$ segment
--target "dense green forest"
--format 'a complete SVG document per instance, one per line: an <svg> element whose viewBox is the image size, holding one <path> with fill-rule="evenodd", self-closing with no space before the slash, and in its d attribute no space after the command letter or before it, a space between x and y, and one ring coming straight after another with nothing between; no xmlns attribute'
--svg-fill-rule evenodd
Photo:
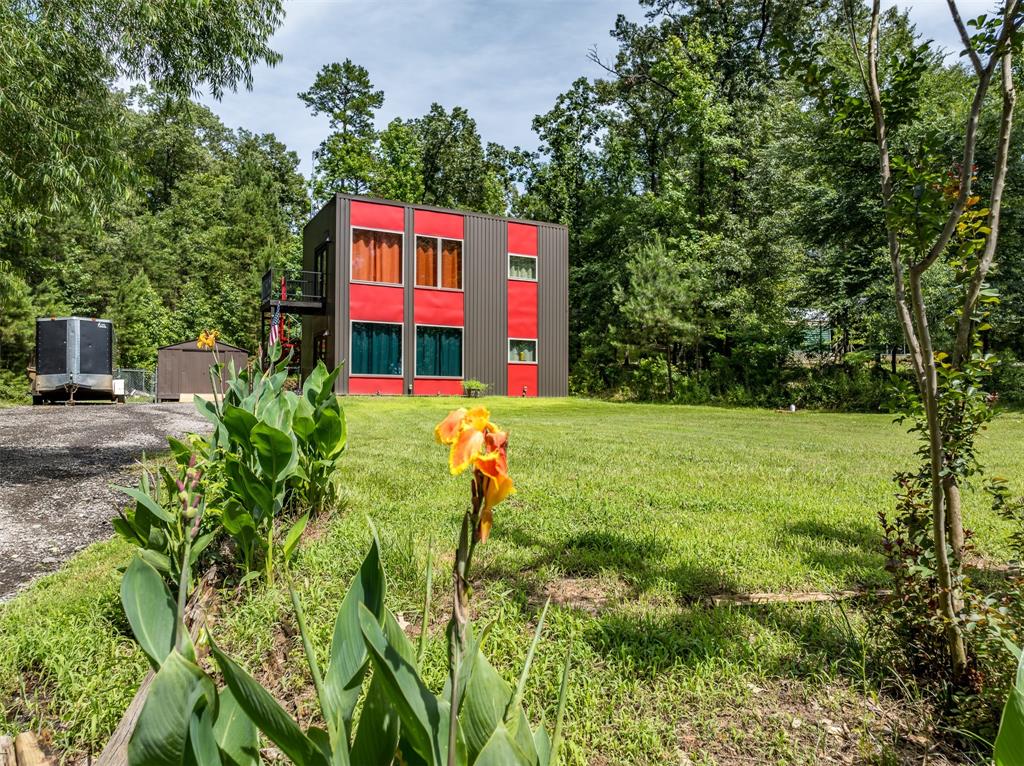
<svg viewBox="0 0 1024 766"><path fill-rule="evenodd" d="M485 142L466 108L434 104L426 114L380 125L376 117L388 94L374 88L370 70L351 61L327 62L295 104L331 121L308 182L298 172L298 158L274 136L227 129L210 110L193 101L196 82L177 82L89 36L75 38L76 82L52 61L54 48L68 53L69 40L9 8L0 22L24 26L28 54L53 70L51 80L19 81L14 57L0 61L14 77L9 102L30 111L15 119L5 103L0 131L0 364L9 382L21 375L32 351L33 316L66 313L109 316L116 322L120 366L153 367L156 347L216 326L227 341L251 348L258 342L258 279L267 266L298 263L300 231L312 205L339 191L563 222L570 230L571 382L574 392L694 402L875 408L883 401L903 342L893 311L874 145L861 131L835 128L846 98L856 98L857 77L839 4L825 0L641 0L645 21L611 20L618 53L606 60L590 55L601 76L569 83L548 112L535 116L536 151ZM987 341L1003 360L995 387L1007 400L1024 395L1024 279L1021 153L1012 154L995 287L1002 295ZM960 58L934 54L919 68L915 103L893 139L910 148L924 135L945 139L953 169L970 85ZM829 63L833 97L827 102L809 97L787 61L810 46ZM894 61L921 43L905 16L893 10L883 20L883 48ZM209 62L192 69L216 90L245 82L249 71L222 71ZM275 55L242 23L236 44L249 47L242 61L273 60ZM979 157L990 157L998 109L995 97L984 113ZM281 21L276 3L253 5L265 33ZM932 279L939 316L953 278L949 268ZM32 170L56 156L71 169L41 177ZM133 74L149 84L121 92L114 84ZM31 107L42 102L52 113L31 117ZM983 187L989 169L981 165L976 172ZM50 120L78 133L69 139Z"/></svg>

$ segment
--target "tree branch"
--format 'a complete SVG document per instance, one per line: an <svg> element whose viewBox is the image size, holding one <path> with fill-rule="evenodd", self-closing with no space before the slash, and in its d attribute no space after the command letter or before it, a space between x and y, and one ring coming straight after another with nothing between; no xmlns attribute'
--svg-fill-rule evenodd
<svg viewBox="0 0 1024 766"><path fill-rule="evenodd" d="M979 57L974 47L967 30L962 20L955 0L947 0L947 3L963 44L965 53L968 55L977 76L981 77L983 70L982 65Z"/></svg>
<svg viewBox="0 0 1024 766"><path fill-rule="evenodd" d="M969 356L973 325L974 310L994 258L998 240L1002 201L1007 171L1016 95L1012 71L1012 51L1008 46L1002 56L1001 75L1002 110L996 158L992 182L989 209L986 225L989 230L985 245L968 287L959 319L953 354L953 364L958 365Z"/></svg>
<svg viewBox="0 0 1024 766"><path fill-rule="evenodd" d="M1015 18L1020 0L1013 0L1008 5L998 41L987 64L982 70L971 106L965 131L964 150L960 174L960 188L958 196L942 230L930 249L926 257L911 267L911 274L923 274L944 252L966 207L966 203L970 195L978 128L981 113L994 70L1003 56L1010 37L1020 23Z"/></svg>

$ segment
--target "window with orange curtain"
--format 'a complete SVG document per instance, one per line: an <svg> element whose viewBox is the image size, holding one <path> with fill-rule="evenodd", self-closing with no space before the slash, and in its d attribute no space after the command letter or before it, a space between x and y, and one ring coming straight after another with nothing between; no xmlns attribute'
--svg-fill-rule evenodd
<svg viewBox="0 0 1024 766"><path fill-rule="evenodd" d="M438 264L437 251L437 239L433 237L427 237L417 236L416 241L416 286L437 287L437 268Z"/></svg>
<svg viewBox="0 0 1024 766"><path fill-rule="evenodd" d="M402 284L402 235L398 233L363 229L353 229L351 271L351 279L357 281L397 284Z"/></svg>
<svg viewBox="0 0 1024 766"><path fill-rule="evenodd" d="M424 236L416 236L416 286L462 290L462 241Z"/></svg>
<svg viewBox="0 0 1024 766"><path fill-rule="evenodd" d="M452 289L462 289L462 242L455 240L442 240L441 253L441 287Z"/></svg>

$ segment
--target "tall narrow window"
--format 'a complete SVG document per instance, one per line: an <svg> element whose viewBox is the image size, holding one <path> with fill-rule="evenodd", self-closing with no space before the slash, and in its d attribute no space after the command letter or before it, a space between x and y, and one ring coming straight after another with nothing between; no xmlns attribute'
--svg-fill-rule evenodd
<svg viewBox="0 0 1024 766"><path fill-rule="evenodd" d="M433 287L437 285L437 270L438 264L437 239L433 237L416 236L416 286Z"/></svg>
<svg viewBox="0 0 1024 766"><path fill-rule="evenodd" d="M521 280L537 280L537 257L509 254L509 278Z"/></svg>
<svg viewBox="0 0 1024 766"><path fill-rule="evenodd" d="M352 374L365 375L397 376L402 374L402 326L397 324L366 322L352 322L350 370Z"/></svg>
<svg viewBox="0 0 1024 766"><path fill-rule="evenodd" d="M352 268L351 279L357 281L397 284L402 284L402 235L398 233L363 229L352 229Z"/></svg>
<svg viewBox="0 0 1024 766"><path fill-rule="evenodd" d="M443 377L462 378L462 328L425 326L417 326L416 331L416 376L421 377Z"/></svg>
<svg viewBox="0 0 1024 766"><path fill-rule="evenodd" d="M462 241L426 236L416 236L416 286L462 290Z"/></svg>
<svg viewBox="0 0 1024 766"><path fill-rule="evenodd" d="M536 363L537 359L536 353L537 345L537 340L515 339L509 339L509 362Z"/></svg>
<svg viewBox="0 0 1024 766"><path fill-rule="evenodd" d="M462 241L442 239L441 244L441 287L449 289L462 289Z"/></svg>

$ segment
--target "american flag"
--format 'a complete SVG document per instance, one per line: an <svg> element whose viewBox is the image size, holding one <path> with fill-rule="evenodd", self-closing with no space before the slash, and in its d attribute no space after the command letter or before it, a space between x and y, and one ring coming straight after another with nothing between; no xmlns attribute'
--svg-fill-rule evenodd
<svg viewBox="0 0 1024 766"><path fill-rule="evenodd" d="M281 317L280 306L278 305L274 307L271 322L271 326L268 341L268 350L276 344L280 343L280 331Z"/></svg>
<svg viewBox="0 0 1024 766"><path fill-rule="evenodd" d="M271 322L271 327L268 342L268 349L281 342L282 338L282 318L281 316L280 303L274 307ZM283 276L281 279L281 301L286 300L286 282Z"/></svg>

